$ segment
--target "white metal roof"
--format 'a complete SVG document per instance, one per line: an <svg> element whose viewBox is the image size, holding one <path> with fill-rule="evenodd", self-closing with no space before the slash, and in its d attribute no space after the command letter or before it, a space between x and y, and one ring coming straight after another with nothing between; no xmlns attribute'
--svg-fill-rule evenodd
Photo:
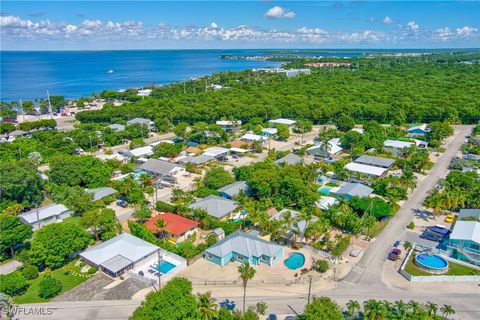
<svg viewBox="0 0 480 320"><path fill-rule="evenodd" d="M265 137L259 135L247 133L248 134L244 134L241 138L241 140L250 141L261 141L265 140Z"/></svg>
<svg viewBox="0 0 480 320"><path fill-rule="evenodd" d="M223 120L220 120L216 121L216 124L220 126L224 126L235 125L233 124L237 125L241 125L242 123L242 121L238 120L239 121Z"/></svg>
<svg viewBox="0 0 480 320"><path fill-rule="evenodd" d="M415 125L410 127L407 131L411 131L418 130L427 131L428 125L426 124L422 124L420 125Z"/></svg>
<svg viewBox="0 0 480 320"><path fill-rule="evenodd" d="M474 221L457 221L450 236L450 239L457 240L468 240L473 241L480 244L480 222Z"/></svg>
<svg viewBox="0 0 480 320"><path fill-rule="evenodd" d="M269 120L269 123L281 124L288 125L292 125L296 123L296 121L294 120L282 118L278 118L280 119L275 119Z"/></svg>
<svg viewBox="0 0 480 320"><path fill-rule="evenodd" d="M142 147L134 149L128 151L127 154L135 157L146 156L154 155L153 154L153 150L151 146L144 146L146 147Z"/></svg>
<svg viewBox="0 0 480 320"><path fill-rule="evenodd" d="M221 147L212 147L205 149L203 152L204 155L216 157L224 154L229 152L229 149Z"/></svg>
<svg viewBox="0 0 480 320"><path fill-rule="evenodd" d="M338 201L336 198L327 196L323 196L316 202L316 206L321 209L326 210L331 206L336 204Z"/></svg>
<svg viewBox="0 0 480 320"><path fill-rule="evenodd" d="M240 153L244 153L248 152L248 150L240 148L233 147L229 149L232 152Z"/></svg>
<svg viewBox="0 0 480 320"><path fill-rule="evenodd" d="M351 162L344 166L348 170L362 173L376 176L380 176L384 174L387 170L387 169L379 167L362 164L353 162Z"/></svg>
<svg viewBox="0 0 480 320"><path fill-rule="evenodd" d="M278 129L276 128L264 128L260 131L273 135L278 133Z"/></svg>
<svg viewBox="0 0 480 320"><path fill-rule="evenodd" d="M386 147L391 147L399 149L408 148L415 144L416 143L396 140L387 140L382 144Z"/></svg>
<svg viewBox="0 0 480 320"><path fill-rule="evenodd" d="M71 211L64 205L62 204L51 204L38 209L38 216L40 221ZM23 213L19 215L23 220L29 224L32 224L38 222L37 217L37 210L33 208L33 210Z"/></svg>

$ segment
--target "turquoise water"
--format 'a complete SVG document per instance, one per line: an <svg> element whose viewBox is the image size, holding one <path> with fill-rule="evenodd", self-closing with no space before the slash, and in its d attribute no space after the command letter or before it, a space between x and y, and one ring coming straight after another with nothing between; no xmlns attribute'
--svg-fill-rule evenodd
<svg viewBox="0 0 480 320"><path fill-rule="evenodd" d="M448 262L443 258L439 256L435 255L430 255L426 253L422 253L418 255L415 258L420 264L433 269L442 269L447 267L448 266Z"/></svg>
<svg viewBox="0 0 480 320"><path fill-rule="evenodd" d="M160 272L160 273L164 275L168 273L170 271L176 267L177 266L167 261L161 261L160 266L155 266L155 269Z"/></svg>
<svg viewBox="0 0 480 320"><path fill-rule="evenodd" d="M295 270L302 267L304 265L305 261L305 256L301 253L294 253L290 255L289 258L284 261L284 263L287 267L287 268L291 270Z"/></svg>
<svg viewBox="0 0 480 320"><path fill-rule="evenodd" d="M330 193L330 189L332 188L326 187L322 187L318 189L318 193L319 192L325 195L329 195Z"/></svg>

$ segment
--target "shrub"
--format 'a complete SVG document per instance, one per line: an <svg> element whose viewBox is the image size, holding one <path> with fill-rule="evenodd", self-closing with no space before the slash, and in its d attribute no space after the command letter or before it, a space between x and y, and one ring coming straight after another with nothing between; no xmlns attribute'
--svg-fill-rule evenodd
<svg viewBox="0 0 480 320"><path fill-rule="evenodd" d="M81 261L79 265L82 269L86 264L84 261Z"/></svg>
<svg viewBox="0 0 480 320"><path fill-rule="evenodd" d="M325 260L317 260L315 263L315 267L317 271L321 273L325 273L328 270L329 266L327 261Z"/></svg>
<svg viewBox="0 0 480 320"><path fill-rule="evenodd" d="M7 275L0 275L0 291L9 295L19 295L25 292L29 285L26 281L25 277L19 272L14 272Z"/></svg>
<svg viewBox="0 0 480 320"><path fill-rule="evenodd" d="M32 280L37 278L39 273L38 271L38 267L33 265L25 265L21 271L23 276L28 280Z"/></svg>
<svg viewBox="0 0 480 320"><path fill-rule="evenodd" d="M90 269L89 267L88 274L92 274L91 275L96 273L97 272L97 268L95 267L91 267Z"/></svg>
<svg viewBox="0 0 480 320"><path fill-rule="evenodd" d="M62 285L60 281L52 277L47 277L42 280L39 284L39 296L42 298L46 299L51 298L57 295L62 289Z"/></svg>
<svg viewBox="0 0 480 320"><path fill-rule="evenodd" d="M415 225L413 221L411 221L408 226L409 229L414 229Z"/></svg>

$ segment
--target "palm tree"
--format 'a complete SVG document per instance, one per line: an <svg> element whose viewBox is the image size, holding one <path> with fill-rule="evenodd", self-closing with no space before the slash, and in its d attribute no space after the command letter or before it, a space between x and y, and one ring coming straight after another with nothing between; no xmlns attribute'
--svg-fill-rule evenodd
<svg viewBox="0 0 480 320"><path fill-rule="evenodd" d="M440 309L445 320L446 318L447 320L447 316L454 314L455 314L455 310L449 305L443 305Z"/></svg>
<svg viewBox="0 0 480 320"><path fill-rule="evenodd" d="M429 316L436 315L436 314L438 310L438 305L434 303L430 302L427 302L426 306L428 313Z"/></svg>
<svg viewBox="0 0 480 320"><path fill-rule="evenodd" d="M248 262L244 264L243 264L238 267L238 271L242 280L243 284L244 291L243 300L243 312L245 312L245 311L246 290L248 281L252 279L254 276L256 271Z"/></svg>
<svg viewBox="0 0 480 320"><path fill-rule="evenodd" d="M211 320L216 318L217 316L217 304L214 302L217 300L211 297L211 293L210 291L203 294L199 293L197 295L198 304L198 308L200 312L202 320Z"/></svg>
<svg viewBox="0 0 480 320"><path fill-rule="evenodd" d="M404 316L406 309L406 304L403 300L399 300L394 302L394 305L397 311L398 312L396 313L402 317Z"/></svg>
<svg viewBox="0 0 480 320"><path fill-rule="evenodd" d="M416 314L420 307L420 305L417 301L411 300L407 303L407 305L410 310L411 314Z"/></svg>
<svg viewBox="0 0 480 320"><path fill-rule="evenodd" d="M439 189L435 189L433 193L426 198L425 203L426 207L431 208L433 209L433 213L434 215L439 214L445 209L445 200L443 196L438 190Z"/></svg>
<svg viewBox="0 0 480 320"><path fill-rule="evenodd" d="M356 312L357 311L360 309L360 305L358 301L354 300L349 300L347 304L347 306L348 312L352 319L353 319Z"/></svg>
<svg viewBox="0 0 480 320"><path fill-rule="evenodd" d="M157 232L160 236L162 238L166 237L165 236L166 230L168 223L165 222L164 219L161 218L155 221L155 225L157 228Z"/></svg>

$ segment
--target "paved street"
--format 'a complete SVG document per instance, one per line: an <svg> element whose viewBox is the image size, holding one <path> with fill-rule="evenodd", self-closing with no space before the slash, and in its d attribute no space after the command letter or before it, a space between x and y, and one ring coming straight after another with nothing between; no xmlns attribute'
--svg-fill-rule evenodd
<svg viewBox="0 0 480 320"><path fill-rule="evenodd" d="M414 300L421 302L431 301L440 305L451 304L457 313L451 319L475 320L480 318L480 289L477 283L410 283L406 281L399 283L385 283L384 263L386 255L396 240L413 240L416 236L406 231L406 225L413 219L416 209L422 209L422 204L425 198L439 180L447 175L449 163L460 147L471 130L472 126L455 126L455 135L447 140L445 152L441 155L427 178L420 182L415 190L383 231L370 246L355 268L334 288L326 286L322 280L312 283L312 294L329 296L344 306L348 300L353 299L362 302L371 298L390 301L401 300L407 301ZM43 304L37 305L56 308L52 315L43 317L47 319L114 319L118 320L127 319L140 301L133 301L83 302L67 302ZM247 304L254 304L259 301L266 301L269 307L267 311L281 314L291 314L295 311L301 313L307 301L308 286L304 285L291 286L279 285L250 286L247 292ZM205 291L211 290L218 301L228 298L237 302L237 306L241 305L242 290L241 286L233 287L195 287L196 290ZM42 316L20 316L20 319L42 319Z"/></svg>

